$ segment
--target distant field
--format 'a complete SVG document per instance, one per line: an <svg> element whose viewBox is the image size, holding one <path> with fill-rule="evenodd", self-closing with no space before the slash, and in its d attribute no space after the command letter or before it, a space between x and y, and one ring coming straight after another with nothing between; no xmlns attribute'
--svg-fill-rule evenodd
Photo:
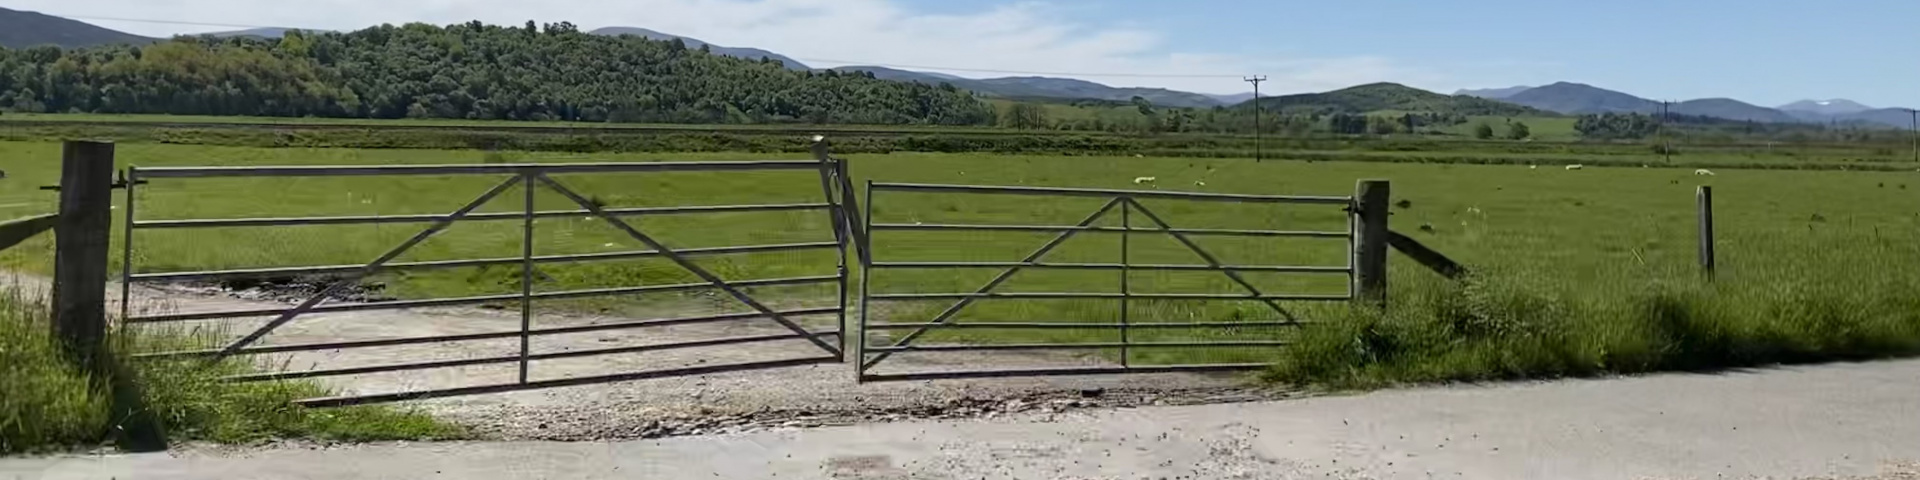
<svg viewBox="0 0 1920 480"><path fill-rule="evenodd" d="M1658 153L1653 140L1582 142L1571 129L1571 118L1526 117L1513 120L1527 123L1535 136L1527 140L1473 139L1472 127L1484 121L1500 136L1508 133L1504 117L1477 117L1464 124L1446 128L1448 135L1267 135L1263 136L1196 133L1128 134L1098 132L951 127L815 125L644 125L489 121L252 118L148 115L8 115L0 118L0 141L43 141L76 138L112 140L123 144L142 143L259 147L462 149L583 153L594 152L778 152L805 153L813 135L826 135L839 153L891 153L912 152L1228 158L1252 158L1258 144L1267 156L1303 160L1478 164L1581 164L1627 166L1659 164L1693 168L1837 169L1907 170L1914 168L1911 146L1904 143L1793 143L1715 138L1674 138L1671 158ZM1106 108L1104 115L1136 115L1122 107L1082 107L1047 104L1048 108L1066 109L1085 113Z"/></svg>
<svg viewBox="0 0 1920 480"><path fill-rule="evenodd" d="M1497 138L1507 134L1509 121L1527 124L1534 141L1563 142L1577 141L1581 138L1574 129L1574 124L1577 119L1572 117L1519 117L1475 116L1470 118L1467 123L1449 127L1444 131L1467 138L1472 138L1475 126L1484 123L1492 127Z"/></svg>
<svg viewBox="0 0 1920 480"><path fill-rule="evenodd" d="M1716 185L1723 279L1805 265L1920 265L1913 241L1920 236L1920 218L1910 208L1920 200L1920 173L1727 171L1711 178L1672 168L1590 168L1582 171L1505 166L1316 162L1250 162L1238 159L1025 156L962 154L848 155L859 180L1132 188L1135 176L1155 176L1160 189L1240 193L1346 195L1358 178L1393 179L1396 202L1392 227L1472 265L1577 283L1687 278L1694 253L1693 186L1706 181ZM160 180L142 188L141 218L438 213L454 209L498 178L360 179ZM358 227L284 227L142 232L136 271L204 269L364 262L417 230L413 224ZM790 154L489 154L473 151L253 148L131 144L119 147L122 162L149 165L481 163L487 161L619 161L805 158ZM817 178L802 172L575 176L561 179L615 207L808 201L819 197ZM1071 223L1098 206L1096 201L885 193L874 200L874 221L900 223ZM803 212L643 218L637 222L677 248L829 239L823 213ZM889 231L874 238L881 260L1013 261L1046 238L1027 234L931 235ZM1208 207L1183 202L1143 200L1178 228L1343 229L1343 214L1325 207ZM0 216L13 217L51 209L53 194L33 188L55 182L59 146L53 143L0 142L9 177L0 182ZM1201 239L1228 263L1339 265L1345 246L1328 240L1258 241L1240 238ZM692 278L659 261L629 261L547 267L545 289L686 282ZM403 261L518 255L518 225L513 222L460 223ZM423 272L386 279L395 294L412 297L500 293L513 290L517 269ZM731 279L830 273L834 260L825 252L798 252L700 260ZM584 218L540 223L539 254L596 252L639 248L611 229ZM969 319L1055 317L1063 321L1102 321L1114 311L1106 301L984 303ZM994 272L888 271L875 275L875 292L969 290ZM1011 291L1111 291L1118 286L1113 273L1072 271L1022 275L1006 286ZM1139 304L1136 317L1260 318L1268 312L1223 302L1201 306L1170 301ZM1136 290L1170 292L1233 291L1218 275L1135 273ZM1346 279L1276 274L1253 278L1262 287L1289 293L1339 293ZM1087 236L1062 247L1053 260L1108 262L1118 249L1113 237ZM1136 261L1196 262L1169 238L1134 237ZM47 269L44 240L0 255L1 262L30 269ZM1396 284L1418 284L1432 275L1399 258L1393 265ZM900 305L877 311L901 321L923 318L939 305ZM565 208L564 199L542 193L540 209ZM1189 361L1192 354L1173 352L1139 361ZM1249 350L1208 359L1261 359L1264 353ZM497 200L484 211L512 211L515 201ZM780 292L790 298L816 298L825 291ZM967 331L979 340L1010 338L997 334ZM1089 332L1061 331L1046 334L1082 338Z"/></svg>

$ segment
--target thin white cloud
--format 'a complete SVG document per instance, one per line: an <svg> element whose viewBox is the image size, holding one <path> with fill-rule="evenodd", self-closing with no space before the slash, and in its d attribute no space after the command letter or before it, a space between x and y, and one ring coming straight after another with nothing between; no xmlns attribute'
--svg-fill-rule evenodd
<svg viewBox="0 0 1920 480"><path fill-rule="evenodd" d="M1262 74L1270 77L1262 92L1286 93L1325 90L1372 82L1393 81L1432 89L1459 87L1442 73L1406 65L1384 57L1290 58L1169 49L1170 35L1141 26L1109 26L1080 23L1067 11L1040 2L985 7L966 13L933 14L911 11L889 0L632 0L626 1L552 0L541 2L514 0L312 0L297 2L270 2L255 0L180 0L161 2L142 0L14 0L8 7L60 15L170 20L224 24L350 30L383 23L421 22L447 24L476 20L497 24L570 21L585 30L608 26L633 26L702 39L719 45L755 47L785 54L817 67L841 66L846 62L887 65L945 66L970 70L946 72L969 77L1004 76L975 70L1008 71L1222 75L1204 78L1074 75L1115 86L1147 86L1215 93L1247 91L1238 75ZM91 20L106 27L155 36L223 30L232 28Z"/></svg>

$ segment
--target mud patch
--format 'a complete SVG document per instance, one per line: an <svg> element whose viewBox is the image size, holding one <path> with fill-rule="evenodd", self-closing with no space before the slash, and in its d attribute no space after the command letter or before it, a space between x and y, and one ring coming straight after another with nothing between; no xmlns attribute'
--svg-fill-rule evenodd
<svg viewBox="0 0 1920 480"><path fill-rule="evenodd" d="M231 298L282 303L298 303L320 293L344 277L342 276L292 276L226 280L215 282L180 282L150 285L154 288L168 292L207 296L222 296ZM367 303L392 301L397 299L386 293L386 284L381 282L358 282L345 285L328 293L327 300L339 302Z"/></svg>

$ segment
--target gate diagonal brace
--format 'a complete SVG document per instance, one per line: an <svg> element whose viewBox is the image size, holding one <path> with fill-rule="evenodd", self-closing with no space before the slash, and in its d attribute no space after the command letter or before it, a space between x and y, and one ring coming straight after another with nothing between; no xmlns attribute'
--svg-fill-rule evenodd
<svg viewBox="0 0 1920 480"><path fill-rule="evenodd" d="M1253 297L1262 297L1263 293L1240 275L1237 271L1223 268L1223 264L1215 257L1185 235L1177 231L1153 212L1130 197L1123 197L1124 201L1157 225L1161 230L1171 235L1186 247L1199 256L1211 267L1218 269L1236 283L1245 289ZM1261 301L1290 322L1298 322L1297 318L1272 299L1261 299Z"/></svg>
<svg viewBox="0 0 1920 480"><path fill-rule="evenodd" d="M917 329L895 341L891 347L900 347L908 345L934 326L947 324L956 315L975 300L977 295L989 293L1022 269L1023 265L1015 265L1006 269L974 292L974 296L964 297L941 312L928 322L929 326ZM1028 255L1018 263L1027 264L1035 262L1076 234L1084 230L1076 228L1061 233ZM1122 203L1122 198L1116 197L1107 202L1089 216L1077 223L1074 227L1088 227ZM892 352L880 352L860 366L862 371L871 368L890 356Z"/></svg>
<svg viewBox="0 0 1920 480"><path fill-rule="evenodd" d="M762 314L772 319L827 352L840 355L839 349L793 321L742 292L736 287L687 259L658 241L636 229L618 217L607 213L604 209L542 173L531 173L534 177L551 188L633 238L656 250L673 262Z"/></svg>
<svg viewBox="0 0 1920 480"><path fill-rule="evenodd" d="M212 358L218 360L231 356L316 306L344 286L357 282L381 270L384 264L398 257L427 239L443 230L513 186L521 182L522 176L515 176L495 186L474 200L445 217L435 220L433 224L359 269L330 284L325 288L309 297L297 306L224 348Z"/></svg>

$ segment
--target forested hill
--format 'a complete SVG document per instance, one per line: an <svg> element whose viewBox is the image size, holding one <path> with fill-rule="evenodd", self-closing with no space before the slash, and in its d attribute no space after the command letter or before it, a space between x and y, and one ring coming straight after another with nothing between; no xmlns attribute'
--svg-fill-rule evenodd
<svg viewBox="0 0 1920 480"><path fill-rule="evenodd" d="M1497 115L1514 116L1547 115L1548 113L1529 107L1463 95L1445 95L1392 83L1375 83L1327 92L1278 96L1260 99L1260 105L1272 111L1297 114L1363 113L1381 111L1423 112L1468 115Z"/></svg>
<svg viewBox="0 0 1920 480"><path fill-rule="evenodd" d="M992 108L968 92L950 86L884 81L863 73L792 71L776 63L712 55L679 42L586 34L569 23L504 27L472 23L441 27L420 24L375 27L349 33L293 33L282 39L186 37L146 46L106 46L64 51L50 46L0 51L0 108L17 111L402 118L440 118L700 123L802 122L876 124L978 124L992 121Z"/></svg>

